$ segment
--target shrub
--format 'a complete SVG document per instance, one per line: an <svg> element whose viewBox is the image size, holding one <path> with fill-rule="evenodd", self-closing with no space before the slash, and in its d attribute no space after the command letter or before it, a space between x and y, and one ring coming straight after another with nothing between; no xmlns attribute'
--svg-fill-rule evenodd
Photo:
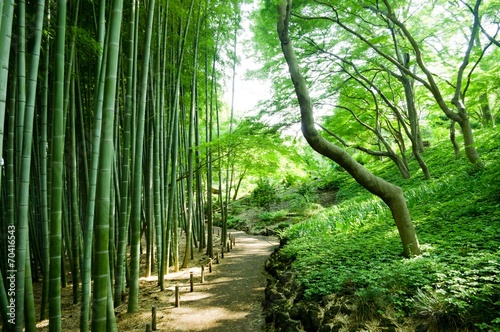
<svg viewBox="0 0 500 332"><path fill-rule="evenodd" d="M297 192L305 198L306 202L312 202L316 200L317 198L317 190L315 186L309 182L305 182L307 183L303 183L298 189Z"/></svg>
<svg viewBox="0 0 500 332"><path fill-rule="evenodd" d="M269 180L259 179L257 183L257 188L251 193L252 202L258 206L268 210L270 209L271 204L275 202L277 198L276 188L270 184Z"/></svg>
<svg viewBox="0 0 500 332"><path fill-rule="evenodd" d="M300 180L300 176L293 174L287 173L283 181L283 183L285 186L286 187L292 187L296 185L299 181Z"/></svg>
<svg viewBox="0 0 500 332"><path fill-rule="evenodd" d="M263 221L268 222L266 223L271 224L286 219L288 212L287 210L280 210L276 211L270 212L265 212L259 215L259 218Z"/></svg>
<svg viewBox="0 0 500 332"><path fill-rule="evenodd" d="M309 204L305 198L301 195L297 193L293 193L293 194L287 196L282 198L282 200L287 202L288 208L292 213L298 213L303 214L304 211L308 209Z"/></svg>
<svg viewBox="0 0 500 332"><path fill-rule="evenodd" d="M233 229L237 229L242 222L238 217L229 216L227 222L227 227Z"/></svg>

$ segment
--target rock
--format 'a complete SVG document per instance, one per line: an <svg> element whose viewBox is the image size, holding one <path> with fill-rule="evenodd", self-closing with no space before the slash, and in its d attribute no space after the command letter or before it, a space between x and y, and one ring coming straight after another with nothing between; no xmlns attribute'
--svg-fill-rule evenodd
<svg viewBox="0 0 500 332"><path fill-rule="evenodd" d="M300 316L303 326L306 331L318 331L321 324L324 316L323 311L319 305L311 303L304 306L304 310L301 311L301 316Z"/></svg>
<svg viewBox="0 0 500 332"><path fill-rule="evenodd" d="M279 293L276 289L272 289L268 292L268 296L267 297L271 302L276 303L285 303L286 301L286 300L285 296L281 293Z"/></svg>
<svg viewBox="0 0 500 332"><path fill-rule="evenodd" d="M303 311L303 306L299 304L295 304L290 308L289 313L290 318L297 320L300 319L301 311L302 309Z"/></svg>
<svg viewBox="0 0 500 332"><path fill-rule="evenodd" d="M276 325L281 326L286 326L288 322L290 319L290 317L288 313L281 311L280 311L276 313L275 318L274 320Z"/></svg>
<svg viewBox="0 0 500 332"><path fill-rule="evenodd" d="M291 283L293 279L293 275L292 272L285 272L280 276L279 281L279 282L286 285L287 284Z"/></svg>
<svg viewBox="0 0 500 332"><path fill-rule="evenodd" d="M265 320L266 324L269 324L273 323L274 319L274 313L270 310L265 310Z"/></svg>
<svg viewBox="0 0 500 332"><path fill-rule="evenodd" d="M343 314L348 315L352 314L353 310L348 306L346 304L342 304L340 308L340 312Z"/></svg>
<svg viewBox="0 0 500 332"><path fill-rule="evenodd" d="M336 305L331 305L327 311L325 311L324 316L324 320L327 321L333 320L336 315L341 311L342 305L338 304L334 304Z"/></svg>

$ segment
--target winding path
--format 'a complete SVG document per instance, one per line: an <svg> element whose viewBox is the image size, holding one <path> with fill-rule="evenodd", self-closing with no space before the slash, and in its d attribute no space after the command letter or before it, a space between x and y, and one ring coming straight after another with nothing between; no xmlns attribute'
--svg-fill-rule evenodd
<svg viewBox="0 0 500 332"><path fill-rule="evenodd" d="M177 309L173 305L175 298L170 298L171 306L162 310L163 317L158 320L157 330L183 332L189 331L250 332L262 331L264 326L264 320L261 303L264 298L264 289L266 285L266 278L263 264L278 244L277 240L269 237L249 235L241 231L231 231L236 243L231 252L226 254L219 265L214 265L213 272L205 274L205 284L195 283L195 292L190 292L186 287L182 287L181 294L181 305ZM184 273L189 277L189 270Z"/></svg>

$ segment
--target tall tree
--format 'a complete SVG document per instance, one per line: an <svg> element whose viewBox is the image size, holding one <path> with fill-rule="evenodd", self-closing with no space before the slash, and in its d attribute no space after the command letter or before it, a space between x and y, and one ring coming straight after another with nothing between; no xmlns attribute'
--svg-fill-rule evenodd
<svg viewBox="0 0 500 332"><path fill-rule="evenodd" d="M316 129L313 111L313 105L309 93L308 86L301 72L297 58L295 54L289 34L289 29L292 7L292 0L283 0L278 5L278 17L277 30L283 54L288 65L289 72L293 83L300 108L303 135L311 147L319 153L333 160L345 169L359 183L368 190L382 199L390 209L400 235L404 253L407 256L420 254L420 249L416 233L411 220L402 189L374 175L359 163L343 149L323 138Z"/></svg>
<svg viewBox="0 0 500 332"><path fill-rule="evenodd" d="M424 58L423 46L417 41L417 37L410 30L403 20L399 17L397 8L387 0L384 0L378 7L368 3L360 4L361 10L378 16L387 22L392 31L397 31L397 37L405 42L408 49L412 51L417 65L421 72L420 74L410 70L401 58L394 57L377 44L380 38L367 35L361 29L352 27L341 14L345 14L352 19L352 14L330 3L322 1L314 1L319 5L329 9L332 13L332 17L324 16L318 19L331 21L364 43L383 59L389 61L400 71L419 82L431 93L439 107L451 121L460 125L464 139L464 144L467 157L471 163L481 166L481 162L475 147L474 138L464 100L468 85L464 83L466 79L465 71L470 62L471 55L478 32L480 23L479 10L481 0L476 1L473 10L473 21L467 43L456 74L451 102L455 110L446 103L444 90L440 88L434 74L430 69ZM475 66L470 70L473 71Z"/></svg>

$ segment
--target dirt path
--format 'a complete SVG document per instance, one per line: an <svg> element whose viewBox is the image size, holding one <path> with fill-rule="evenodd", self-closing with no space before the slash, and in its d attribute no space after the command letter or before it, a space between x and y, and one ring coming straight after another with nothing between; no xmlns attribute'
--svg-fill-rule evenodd
<svg viewBox="0 0 500 332"><path fill-rule="evenodd" d="M169 276L169 279L174 279L181 282L181 304L179 308L174 307L175 296L170 296L168 303L157 303L158 311L157 326L159 331L196 331L241 332L246 331L251 332L262 331L264 324L261 303L264 297L264 290L266 283L264 268L264 263L277 245L277 240L269 237L248 235L240 231L232 231L231 233L235 238L236 244L230 253L226 253L220 264L213 266L213 272L209 274L207 269L205 275L205 283L200 284L200 268L183 271L179 274ZM190 271L193 271L196 280L194 292L190 292L188 281Z"/></svg>
<svg viewBox="0 0 500 332"><path fill-rule="evenodd" d="M190 261L190 268L166 276L164 292L159 290L157 275L147 278L141 277L139 281L140 286L138 312L134 313L127 313L127 301L115 308L118 331L137 332L145 332L147 323L151 323L151 310L154 305L157 313L157 331L170 332L207 331L230 332L261 332L264 325L261 303L264 297L264 289L266 285L266 278L264 270L264 263L278 244L276 239L269 237L248 235L241 231L234 231L230 232L236 239L236 244L231 252L225 254L225 258L220 260L220 264L214 264L212 274L206 268L205 283L200 283L201 265L207 263L207 257L202 253L196 253L194 260ZM66 332L79 332L80 304L72 304L72 287L62 288L62 330ZM181 307L175 308L175 284L180 286ZM48 319L37 323L38 331L48 331ZM195 278L194 292L190 293L190 271ZM220 241L215 233L214 243ZM38 297L41 293L41 287L38 287Z"/></svg>

